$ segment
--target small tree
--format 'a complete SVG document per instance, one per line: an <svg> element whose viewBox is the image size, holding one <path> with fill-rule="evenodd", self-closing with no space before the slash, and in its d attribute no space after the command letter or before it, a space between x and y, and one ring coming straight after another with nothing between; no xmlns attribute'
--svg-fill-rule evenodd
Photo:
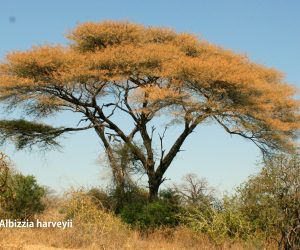
<svg viewBox="0 0 300 250"><path fill-rule="evenodd" d="M37 144L41 147L58 146L57 138L65 133L93 129L103 144L113 172L121 176L122 168L115 156L112 141L118 140L125 144L142 166L148 178L150 200L157 198L159 186L165 180L164 175L185 141L199 125L208 120L213 121L225 129L228 133L241 136L252 141L264 152L272 150L292 148L294 139L299 128L299 102L293 99L296 89L286 84L280 72L250 62L248 58L199 40L193 35L175 32L168 29L148 27L124 22L104 22L100 23L85 23L80 25L67 36L73 43L67 47L57 46L48 46L36 47L26 52L11 52L0 66L0 101L28 116L33 116L40 119L61 111L67 111L83 115L78 124L86 122L83 126L55 128L37 121L23 120L0 120L0 138L4 141L10 139L16 143L18 150ZM175 124L181 125L182 129L178 135L173 134L174 141L169 148L164 147L167 128ZM121 115L126 116L126 122L115 119Z"/></svg>
<svg viewBox="0 0 300 250"><path fill-rule="evenodd" d="M1 195L6 191L8 185L7 184L9 176L9 163L8 158L4 153L0 151L0 199L1 199ZM1 200L0 201L1 203Z"/></svg>
<svg viewBox="0 0 300 250"><path fill-rule="evenodd" d="M7 159L3 159L1 164L2 168L4 165L4 171L0 172L1 187L0 194L0 211L1 217L13 218L23 220L32 218L36 214L43 211L45 207L41 199L46 195L46 189L37 184L36 179L32 176L25 176L21 174L14 171L9 167Z"/></svg>
<svg viewBox="0 0 300 250"><path fill-rule="evenodd" d="M248 218L254 228L265 233L267 237L276 239L278 242L279 249L300 249L300 164L300 160L298 156L279 155L267 160L261 172L255 176L251 177L239 190L240 197L242 204L241 210Z"/></svg>
<svg viewBox="0 0 300 250"><path fill-rule="evenodd" d="M197 177L197 175L195 174L187 174L182 178L183 182L180 184L174 184L174 190L181 199L181 202L186 205L190 205L198 208L203 207L209 208L213 206L216 202L215 192L213 188L209 187L208 183L207 183L206 179Z"/></svg>

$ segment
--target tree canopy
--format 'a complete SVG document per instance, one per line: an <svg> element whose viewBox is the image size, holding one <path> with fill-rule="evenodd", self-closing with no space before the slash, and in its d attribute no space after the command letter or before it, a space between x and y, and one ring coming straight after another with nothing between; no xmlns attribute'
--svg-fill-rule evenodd
<svg viewBox="0 0 300 250"><path fill-rule="evenodd" d="M295 147L295 139L299 130L299 101L295 99L296 89L286 83L282 72L251 62L247 57L211 44L191 34L179 33L169 29L149 27L127 22L106 21L98 23L84 23L79 25L66 36L71 42L66 46L36 46L29 50L10 52L0 66L0 101L8 107L21 109L25 115L36 117L38 121L10 120L1 120L0 125L0 136L3 141L11 139L21 148L35 144L42 146L57 145L57 138L65 133L94 128L103 144L113 171L118 172L118 165L112 145L120 142L128 147L137 161L141 163L149 178L149 190L157 194L158 187L163 180L163 176L186 139L198 125L205 121L212 120L224 128L227 133L239 135L252 141L265 153L274 150L291 149ZM82 119L77 127L62 127L56 128L43 124L38 120L61 111L69 111L82 114ZM167 150L163 145L166 129L174 123L182 124L182 132L176 137L172 146ZM126 114L133 130L129 132L114 120L121 113ZM166 116L169 122L161 133L151 121L159 116ZM157 151L154 143L155 137L161 147Z"/></svg>

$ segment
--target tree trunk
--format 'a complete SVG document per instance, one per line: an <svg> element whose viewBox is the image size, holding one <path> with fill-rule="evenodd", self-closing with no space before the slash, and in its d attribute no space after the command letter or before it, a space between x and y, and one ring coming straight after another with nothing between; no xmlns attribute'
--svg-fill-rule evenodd
<svg viewBox="0 0 300 250"><path fill-rule="evenodd" d="M113 176L115 185L115 189L116 203L115 212L118 214L121 210L123 208L125 197L125 177L122 171L115 166L113 169L112 167Z"/></svg>
<svg viewBox="0 0 300 250"><path fill-rule="evenodd" d="M95 130L96 132L102 141L104 145L108 159L110 166L112 170L113 178L116 188L116 195L117 200L116 209L115 209L117 213L120 211L123 206L125 195L125 178L124 171L123 171L121 163L119 163L116 157L115 157L113 149L110 144L107 140L105 136L103 127L97 127L96 125ZM97 125L97 122L94 123Z"/></svg>
<svg viewBox="0 0 300 250"><path fill-rule="evenodd" d="M149 181L148 179L149 187L149 194L148 198L149 202L152 202L158 199L158 193L159 187L161 183L159 179L154 176L149 176Z"/></svg>

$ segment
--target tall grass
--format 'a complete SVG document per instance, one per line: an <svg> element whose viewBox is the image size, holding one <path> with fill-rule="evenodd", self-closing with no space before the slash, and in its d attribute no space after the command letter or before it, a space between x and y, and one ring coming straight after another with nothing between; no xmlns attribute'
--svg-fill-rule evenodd
<svg viewBox="0 0 300 250"><path fill-rule="evenodd" d="M142 234L138 231L132 230L113 214L100 209L98 205L88 196L83 192L73 192L67 199L50 204L45 212L37 217L40 221L61 221L69 219L73 219L73 227L64 229L58 228L0 228L0 249L44 249L48 250L53 249L89 249L93 250L106 249L134 249L138 250L143 249L163 249L168 250L179 249L177 250L192 249L210 250L219 249L262 249L253 242L235 242L233 243L224 241L216 245L207 235L194 232L189 229L184 227L171 228L162 228L152 231L147 234Z"/></svg>

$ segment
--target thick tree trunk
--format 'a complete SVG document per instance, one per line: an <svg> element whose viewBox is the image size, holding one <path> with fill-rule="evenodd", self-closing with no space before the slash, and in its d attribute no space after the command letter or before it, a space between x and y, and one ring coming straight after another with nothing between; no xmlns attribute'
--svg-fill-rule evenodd
<svg viewBox="0 0 300 250"><path fill-rule="evenodd" d="M152 185L154 186L150 186L149 189L149 195L148 199L150 203L151 202L154 201L158 199L158 195L159 185Z"/></svg>
<svg viewBox="0 0 300 250"><path fill-rule="evenodd" d="M148 179L149 187L149 193L148 198L149 202L152 202L158 199L158 193L161 182L159 178L158 178L154 175L155 176L151 175L153 176L149 176L149 181Z"/></svg>

